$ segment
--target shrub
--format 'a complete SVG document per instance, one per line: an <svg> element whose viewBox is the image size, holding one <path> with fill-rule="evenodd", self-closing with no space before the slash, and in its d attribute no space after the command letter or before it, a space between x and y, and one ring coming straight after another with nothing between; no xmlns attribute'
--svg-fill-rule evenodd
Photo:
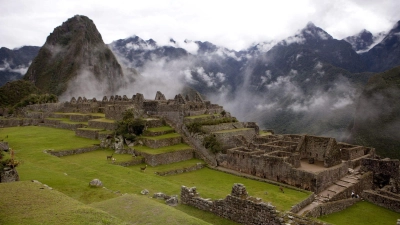
<svg viewBox="0 0 400 225"><path fill-rule="evenodd" d="M116 132L117 135L121 135L126 139L131 141L135 141L136 137L141 135L143 132L145 125L145 121L140 119L135 119L134 117L134 113L132 109L129 109L124 113L123 118L121 121L117 121L117 125Z"/></svg>
<svg viewBox="0 0 400 225"><path fill-rule="evenodd" d="M214 135L209 135L205 137L203 141L203 145L209 150L214 153L217 153L222 151L222 147L220 142L218 142L218 141Z"/></svg>
<svg viewBox="0 0 400 225"><path fill-rule="evenodd" d="M187 125L188 130L192 133L204 133L201 128L202 124L198 122L195 122Z"/></svg>

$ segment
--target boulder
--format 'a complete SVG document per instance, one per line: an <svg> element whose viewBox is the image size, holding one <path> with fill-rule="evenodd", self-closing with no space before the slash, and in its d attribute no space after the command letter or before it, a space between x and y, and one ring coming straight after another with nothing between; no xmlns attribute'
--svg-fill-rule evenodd
<svg viewBox="0 0 400 225"><path fill-rule="evenodd" d="M92 179L94 180L90 181L89 186L94 187L102 187L103 186L102 182L98 179Z"/></svg>
<svg viewBox="0 0 400 225"><path fill-rule="evenodd" d="M167 205L172 206L177 206L179 201L178 202L178 197L176 196L172 196L172 197L168 199L165 201Z"/></svg>
<svg viewBox="0 0 400 225"><path fill-rule="evenodd" d="M146 189L145 189L141 191L142 196L143 195L146 195L150 192Z"/></svg>
<svg viewBox="0 0 400 225"><path fill-rule="evenodd" d="M4 151L8 151L9 147L8 142L6 142L0 141L0 151L3 150Z"/></svg>
<svg viewBox="0 0 400 225"><path fill-rule="evenodd" d="M153 195L153 198L161 199L165 199L165 195L166 196L164 193L160 192L156 193Z"/></svg>

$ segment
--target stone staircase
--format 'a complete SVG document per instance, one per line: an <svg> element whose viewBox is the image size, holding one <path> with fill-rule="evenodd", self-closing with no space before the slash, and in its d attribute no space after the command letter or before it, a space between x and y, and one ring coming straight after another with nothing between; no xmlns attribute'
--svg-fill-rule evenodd
<svg viewBox="0 0 400 225"><path fill-rule="evenodd" d="M306 213L319 205L326 203L330 201L334 201L342 199L348 197L346 193L350 192L350 193L355 189L354 186L359 182L362 175L358 172L359 168L358 166L351 174L349 174L337 181L333 184L315 196L315 200L311 203L303 208L298 212L297 211L297 215L302 215Z"/></svg>

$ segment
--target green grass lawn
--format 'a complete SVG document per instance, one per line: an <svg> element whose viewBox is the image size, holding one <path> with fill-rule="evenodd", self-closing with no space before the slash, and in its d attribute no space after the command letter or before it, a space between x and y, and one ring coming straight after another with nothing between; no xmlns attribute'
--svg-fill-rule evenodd
<svg viewBox="0 0 400 225"><path fill-rule="evenodd" d="M128 224L123 220L118 218L102 210L91 207L68 196L60 192L46 188L41 184L28 181L19 181L21 182L3 183L0 184L0 193L2 193L0 199L0 224L28 224L32 225L47 224L51 225L56 224Z"/></svg>
<svg viewBox="0 0 400 225"><path fill-rule="evenodd" d="M365 201L362 201L357 203L343 211L320 217L319 219L326 222L338 225L357 224L380 225L391 225L395 224L400 217L400 213L395 212L379 206L373 204Z"/></svg>
<svg viewBox="0 0 400 225"><path fill-rule="evenodd" d="M188 145L183 143L180 143L180 144L163 147L154 149L146 146L136 146L134 147L136 150L150 154L159 154L171 152L186 150L192 148Z"/></svg>
<svg viewBox="0 0 400 225"><path fill-rule="evenodd" d="M149 167L144 173L139 169L145 164L127 167L123 167L113 164L105 157L113 152L109 149L102 149L91 152L59 158L42 152L46 149L63 150L91 146L95 144L99 144L99 140L93 140L77 137L73 131L44 127L29 126L25 127L0 128L0 137L8 136L7 140L11 148L15 149L16 159L22 162L17 168L21 181L37 180L72 198L84 204L103 203L107 205L113 199L125 193L132 195L139 194L141 190L146 189L152 194L158 192L162 192L169 195L179 195L181 186L184 185L189 187L196 186L202 197L216 199L225 198L229 194L234 183L244 183L250 195L261 198L265 201L270 202L280 210L288 210L293 205L305 199L310 193L287 189L284 194L279 192L279 188L273 185L244 178L205 168L193 172L163 177L153 173L157 171L166 171L189 166L201 161L196 159L183 162L155 167ZM175 208L189 215L188 222L192 216L200 219L209 218L208 222L215 224L232 224L231 222L194 208L181 205ZM87 183L96 178L100 179L106 188L90 188ZM117 161L129 160L130 155L123 155L113 154ZM27 206L24 210L41 211L41 207L36 207ZM5 224L20 224L14 216L11 222ZM121 219L116 212L118 208L112 209L114 213L106 211ZM152 209L156 212L164 210L161 206ZM107 221L114 218L104 216ZM21 216L23 216L22 209L18 209ZM121 204L119 210L125 210ZM126 222L129 219L123 218ZM4 191L1 196L3 199ZM115 224L111 222L107 224Z"/></svg>

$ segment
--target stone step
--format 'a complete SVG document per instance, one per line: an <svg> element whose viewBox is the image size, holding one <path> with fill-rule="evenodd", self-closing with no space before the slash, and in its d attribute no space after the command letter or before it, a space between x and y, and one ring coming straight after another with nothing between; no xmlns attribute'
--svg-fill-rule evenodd
<svg viewBox="0 0 400 225"><path fill-rule="evenodd" d="M335 184L343 187L347 187L346 188L352 185L353 184L342 180L338 180L340 181L336 181Z"/></svg>
<svg viewBox="0 0 400 225"><path fill-rule="evenodd" d="M347 177L340 178L342 179L339 179L345 182L349 182L348 183L354 184L358 182L358 179L356 179L349 177L345 176Z"/></svg>

